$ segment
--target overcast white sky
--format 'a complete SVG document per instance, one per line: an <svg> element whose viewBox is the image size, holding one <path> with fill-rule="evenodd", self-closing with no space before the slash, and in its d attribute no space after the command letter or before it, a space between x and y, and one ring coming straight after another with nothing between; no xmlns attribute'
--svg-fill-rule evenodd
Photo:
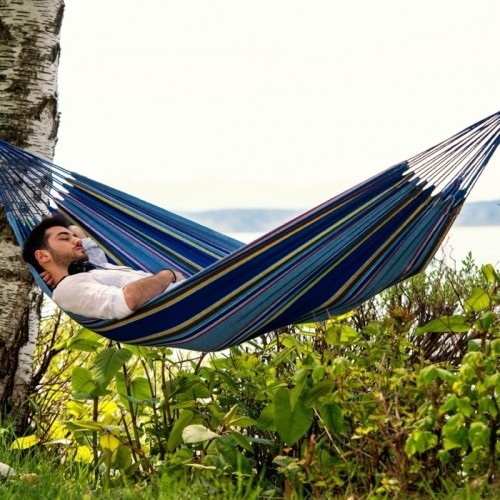
<svg viewBox="0 0 500 500"><path fill-rule="evenodd" d="M55 162L175 210L244 206L310 207L379 171L438 142L475 121L500 110L500 2L496 0L380 0L376 1L212 0L67 0L62 31L59 85L61 122ZM469 199L500 199L500 152L496 154Z"/></svg>

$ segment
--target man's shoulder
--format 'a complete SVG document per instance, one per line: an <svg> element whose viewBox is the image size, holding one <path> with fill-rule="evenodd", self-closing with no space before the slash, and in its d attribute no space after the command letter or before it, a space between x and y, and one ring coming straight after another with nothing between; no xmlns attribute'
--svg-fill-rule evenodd
<svg viewBox="0 0 500 500"><path fill-rule="evenodd" d="M93 281L92 277L91 272L82 272L72 275L68 275L62 279L54 290L55 291L60 288L66 288L75 286L75 284L83 282Z"/></svg>

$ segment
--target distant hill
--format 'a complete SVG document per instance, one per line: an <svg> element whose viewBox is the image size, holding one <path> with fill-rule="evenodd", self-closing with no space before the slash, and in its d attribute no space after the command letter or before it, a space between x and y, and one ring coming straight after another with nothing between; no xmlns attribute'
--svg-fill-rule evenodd
<svg viewBox="0 0 500 500"><path fill-rule="evenodd" d="M233 233L252 232L261 233L269 231L288 221L302 212L300 210L282 209L224 209L184 213L182 215L203 225L214 229L223 233Z"/></svg>
<svg viewBox="0 0 500 500"><path fill-rule="evenodd" d="M301 214L301 210L294 209L238 208L234 209L224 209L195 212L184 212L182 215L203 225L224 233L230 233L255 232L260 233L269 231ZM457 219L456 224L460 226L483 226L500 225L500 201L486 201L484 202L472 202L466 203Z"/></svg>
<svg viewBox="0 0 500 500"><path fill-rule="evenodd" d="M456 223L461 226L483 226L500 225L500 200L496 201L486 201L466 203L458 217Z"/></svg>

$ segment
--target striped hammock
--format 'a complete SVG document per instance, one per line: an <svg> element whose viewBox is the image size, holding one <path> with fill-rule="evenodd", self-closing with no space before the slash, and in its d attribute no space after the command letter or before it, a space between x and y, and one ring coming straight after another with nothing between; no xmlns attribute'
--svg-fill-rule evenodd
<svg viewBox="0 0 500 500"><path fill-rule="evenodd" d="M130 344L168 346L204 351L220 350L288 325L321 320L350 310L386 288L423 270L439 246L473 186L494 152L500 140L500 112L476 123L437 145L384 171L246 245L236 240L180 216L56 165L0 141L0 197L7 217L20 245L43 215L60 212L82 227L100 244L111 262L155 272L167 267L178 269L188 277L183 283L155 299L131 316L121 320L96 320L73 316L80 324L113 340ZM51 292L33 269L36 281L50 297Z"/></svg>

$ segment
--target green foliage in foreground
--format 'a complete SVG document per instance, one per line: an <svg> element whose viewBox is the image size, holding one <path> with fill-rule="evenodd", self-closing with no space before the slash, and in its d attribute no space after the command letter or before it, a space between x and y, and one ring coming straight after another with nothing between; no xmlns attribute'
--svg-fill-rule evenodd
<svg viewBox="0 0 500 500"><path fill-rule="evenodd" d="M478 270L470 260L459 273L438 265L429 272L392 288L355 311L320 324L311 324L280 331L220 354L202 354L113 344L58 317L47 320L38 355L41 380L31 402L33 409L33 431L16 439L5 426L0 441L1 459L19 473L0 484L1 498L237 498L395 498L490 498L498 487L500 410L500 276L490 265Z"/></svg>

